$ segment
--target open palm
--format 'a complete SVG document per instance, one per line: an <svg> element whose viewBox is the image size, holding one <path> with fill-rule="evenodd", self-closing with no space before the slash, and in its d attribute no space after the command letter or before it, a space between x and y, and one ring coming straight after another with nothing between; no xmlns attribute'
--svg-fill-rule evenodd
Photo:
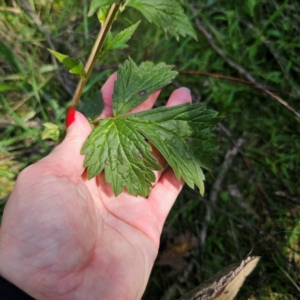
<svg viewBox="0 0 300 300"><path fill-rule="evenodd" d="M126 191L115 197L110 186L105 183L103 174L88 181L83 165L84 158L79 152L91 130L87 121L83 115L76 111L75 121L68 129L66 139L46 157L22 171L5 209L0 234L0 274L37 299L90 299L141 299L150 275L151 270L158 251L160 236L164 221L184 182L177 179L170 168L163 172L156 172L157 179L148 198L130 196ZM101 118L112 116L112 94L116 73L108 79L102 89L105 106ZM170 97L167 107L191 101L190 93L185 89L177 89ZM133 111L151 109L159 94L158 90ZM153 154L164 168L165 163L163 159L154 149Z"/></svg>

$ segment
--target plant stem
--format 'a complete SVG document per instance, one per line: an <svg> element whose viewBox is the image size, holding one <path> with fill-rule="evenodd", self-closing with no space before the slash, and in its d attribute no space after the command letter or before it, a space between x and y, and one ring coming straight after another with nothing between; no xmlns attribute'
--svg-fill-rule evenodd
<svg viewBox="0 0 300 300"><path fill-rule="evenodd" d="M120 3L116 3L111 6L104 23L101 27L100 31L94 45L87 62L85 66L86 78L80 78L80 80L78 84L71 103L71 106L77 107L79 101L86 83L90 75L97 60L99 51L103 45L106 36L112 24L120 6Z"/></svg>

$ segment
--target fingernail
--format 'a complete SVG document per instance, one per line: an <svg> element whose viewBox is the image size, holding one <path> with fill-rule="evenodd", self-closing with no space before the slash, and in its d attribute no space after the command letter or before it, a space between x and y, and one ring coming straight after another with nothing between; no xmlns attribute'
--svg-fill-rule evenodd
<svg viewBox="0 0 300 300"><path fill-rule="evenodd" d="M75 115L76 111L74 107L72 106L70 106L67 111L66 118L66 120L65 125L66 123L66 128L68 128L75 120Z"/></svg>
<svg viewBox="0 0 300 300"><path fill-rule="evenodd" d="M181 88L187 90L190 94L191 92L191 90L189 88L185 87L181 87Z"/></svg>

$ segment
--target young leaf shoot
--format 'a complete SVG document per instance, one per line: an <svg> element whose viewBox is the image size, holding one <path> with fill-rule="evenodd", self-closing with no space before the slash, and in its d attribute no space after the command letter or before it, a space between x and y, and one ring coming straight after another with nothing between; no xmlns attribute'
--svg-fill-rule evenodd
<svg viewBox="0 0 300 300"><path fill-rule="evenodd" d="M119 33L114 37L113 37L111 32L109 32L106 38L105 49L106 51L110 50L123 49L128 47L128 45L126 43L131 37L140 23L140 21L138 21L138 22L122 31Z"/></svg>
<svg viewBox="0 0 300 300"><path fill-rule="evenodd" d="M48 49L50 53L51 53L65 66L69 69L69 72L73 74L77 74L84 78L86 78L86 73L84 70L84 66L82 62L80 61L76 61L69 57L70 56L65 55L53 50L49 49Z"/></svg>

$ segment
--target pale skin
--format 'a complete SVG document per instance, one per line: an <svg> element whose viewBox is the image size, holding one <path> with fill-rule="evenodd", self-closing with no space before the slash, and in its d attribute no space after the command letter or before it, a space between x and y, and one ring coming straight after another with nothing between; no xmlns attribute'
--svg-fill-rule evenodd
<svg viewBox="0 0 300 300"><path fill-rule="evenodd" d="M59 145L46 157L22 171L6 206L0 231L0 275L14 284L36 299L74 300L81 299L95 300L102 299L112 299L137 300L141 299L147 284L158 250L160 237L163 225L168 214L184 183L176 178L172 170L168 168L163 172L156 172L156 180L148 198L130 196L125 190L116 198L110 186L105 182L102 174L88 181L83 164L84 156L80 155L80 150L91 130L89 123L83 115L76 111L74 123L69 127L64 141ZM112 116L112 99L113 85L117 75L113 74L104 85L102 89L105 106L101 118ZM172 106L192 101L190 92L183 88L173 91L166 106ZM134 109L135 112L152 108L160 91L156 91L143 103ZM153 154L164 167L164 160L154 149Z"/></svg>

